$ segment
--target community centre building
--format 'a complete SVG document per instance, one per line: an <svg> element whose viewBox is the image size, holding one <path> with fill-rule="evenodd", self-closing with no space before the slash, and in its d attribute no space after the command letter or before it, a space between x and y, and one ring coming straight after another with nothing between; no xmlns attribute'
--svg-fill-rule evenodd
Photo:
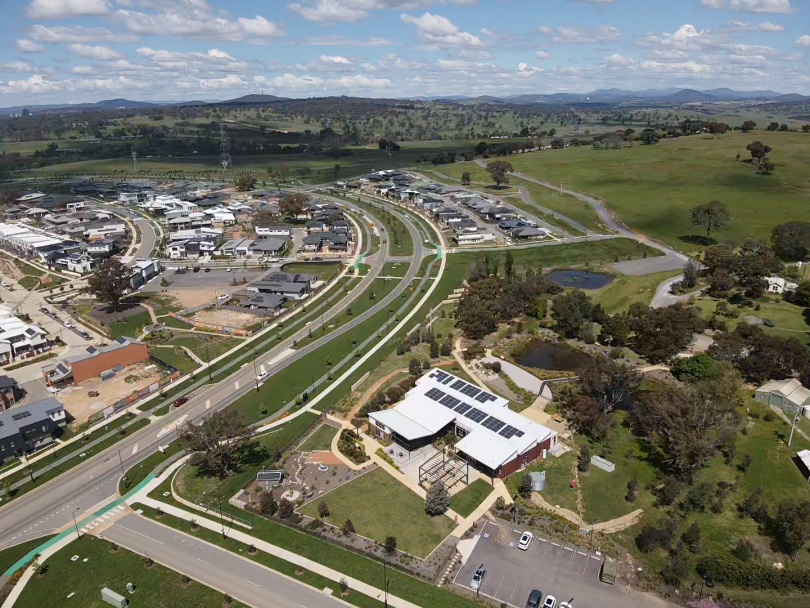
<svg viewBox="0 0 810 608"><path fill-rule="evenodd" d="M543 451L553 449L558 441L556 432L509 409L507 399L494 395L438 368L421 377L400 403L390 409L369 413L370 433L385 441L391 441L411 453L432 443L438 438L451 432L461 438L454 446L458 456L489 477L506 477L540 456Z"/></svg>
<svg viewBox="0 0 810 608"><path fill-rule="evenodd" d="M108 345L87 347L83 353L65 358L61 361L44 366L42 370L46 384L50 386L64 384L71 382L78 382L98 376L105 378L126 367L149 359L148 347L145 343L126 336L121 336Z"/></svg>

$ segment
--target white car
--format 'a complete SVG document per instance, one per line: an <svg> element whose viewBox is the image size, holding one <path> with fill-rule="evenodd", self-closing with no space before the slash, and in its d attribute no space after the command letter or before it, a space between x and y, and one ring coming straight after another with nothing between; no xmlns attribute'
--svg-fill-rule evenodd
<svg viewBox="0 0 810 608"><path fill-rule="evenodd" d="M0 285L2 285L2 287L7 288L9 287L9 285L4 279L1 283L0 281Z"/></svg>
<svg viewBox="0 0 810 608"><path fill-rule="evenodd" d="M543 608L556 608L557 604L557 600L554 596L548 595L545 600L544 605L543 603Z"/></svg>
<svg viewBox="0 0 810 608"><path fill-rule="evenodd" d="M485 570L482 563L475 572L471 580L470 585L470 589L477 590L481 586L483 578L485 574Z"/></svg>
<svg viewBox="0 0 810 608"><path fill-rule="evenodd" d="M63 324L65 328L71 329L73 328L73 324L71 322L67 321L66 320Z"/></svg>
<svg viewBox="0 0 810 608"><path fill-rule="evenodd" d="M269 375L269 373L267 372L261 372L257 377L257 381L261 382L265 380Z"/></svg>
<svg viewBox="0 0 810 608"><path fill-rule="evenodd" d="M560 608L572 608L571 604L567 602L562 602L559 607Z"/></svg>
<svg viewBox="0 0 810 608"><path fill-rule="evenodd" d="M231 267L227 267L226 270L226 272L232 272L232 268Z"/></svg>
<svg viewBox="0 0 810 608"><path fill-rule="evenodd" d="M226 294L221 294L217 296L217 298L220 302L221 301L227 300L230 296Z"/></svg>
<svg viewBox="0 0 810 608"><path fill-rule="evenodd" d="M526 531L521 536L517 545L518 549L525 551L528 550L530 544L533 539L533 533Z"/></svg>

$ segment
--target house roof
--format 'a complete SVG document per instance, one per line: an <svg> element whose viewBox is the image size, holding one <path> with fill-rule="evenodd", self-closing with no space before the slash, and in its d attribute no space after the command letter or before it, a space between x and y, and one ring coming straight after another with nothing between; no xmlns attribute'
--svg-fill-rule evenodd
<svg viewBox="0 0 810 608"><path fill-rule="evenodd" d="M278 294L271 294L261 293L252 297L246 301L247 304L261 308L271 309L273 310L278 308L285 302L285 298Z"/></svg>
<svg viewBox="0 0 810 608"><path fill-rule="evenodd" d="M134 344L140 345L144 345L145 343L126 336L122 336L115 339L111 344L103 346L90 346L86 348L84 353L66 358L65 361L71 364L93 358L105 353L107 353L127 347Z"/></svg>
<svg viewBox="0 0 810 608"><path fill-rule="evenodd" d="M787 380L775 381L769 381L759 388L758 391L767 392L778 392L796 406L801 406L806 404L810 398L810 390L803 386L799 380L792 378Z"/></svg>
<svg viewBox="0 0 810 608"><path fill-rule="evenodd" d="M16 380L8 376L4 375L0 375L0 389L12 388L18 385Z"/></svg>
<svg viewBox="0 0 810 608"><path fill-rule="evenodd" d="M54 398L47 398L29 404L15 407L0 413L0 439L12 436L19 433L21 427L31 426L47 419L52 412L63 410L63 404Z"/></svg>

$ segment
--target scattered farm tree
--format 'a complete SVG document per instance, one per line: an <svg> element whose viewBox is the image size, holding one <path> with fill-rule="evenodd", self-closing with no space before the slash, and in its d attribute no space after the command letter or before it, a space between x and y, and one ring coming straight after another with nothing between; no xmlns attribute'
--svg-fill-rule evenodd
<svg viewBox="0 0 810 608"><path fill-rule="evenodd" d="M572 429L587 436L595 441L600 441L606 437L612 423L612 416L604 411L602 407L591 397L580 394L575 394L561 405L561 410Z"/></svg>
<svg viewBox="0 0 810 608"><path fill-rule="evenodd" d="M133 272L117 259L110 257L89 277L86 291L100 301L110 305L113 309L117 309L126 290L130 288L130 280Z"/></svg>
<svg viewBox="0 0 810 608"><path fill-rule="evenodd" d="M773 524L779 541L783 546L786 552L794 558L802 548L810 539L810 501L793 498L788 498L778 504L773 515Z"/></svg>
<svg viewBox="0 0 810 608"><path fill-rule="evenodd" d="M681 281L681 286L686 289L691 289L695 287L700 276L700 266L694 259L690 259L684 267L683 278Z"/></svg>
<svg viewBox="0 0 810 608"><path fill-rule="evenodd" d="M748 120L742 124L741 129L742 132L747 133L755 129L756 128L756 124L754 121Z"/></svg>
<svg viewBox="0 0 810 608"><path fill-rule="evenodd" d="M222 479L235 472L238 464L238 455L250 445L251 429L243 420L241 413L231 410L222 410L208 417L199 426L189 422L181 431L180 438L193 455L192 463L199 468L200 474L218 477Z"/></svg>
<svg viewBox="0 0 810 608"><path fill-rule="evenodd" d="M804 261L810 253L810 223L804 222L792 222L776 226L772 231L772 244L774 253L781 259L785 261Z"/></svg>
<svg viewBox="0 0 810 608"><path fill-rule="evenodd" d="M471 178L470 173L466 171L462 173L461 182L462 185L466 186L470 185L471 181Z"/></svg>
<svg viewBox="0 0 810 608"><path fill-rule="evenodd" d="M746 149L750 152L751 158L758 163L764 158L772 151L771 147L763 144L759 141L754 141L748 145Z"/></svg>
<svg viewBox="0 0 810 608"><path fill-rule="evenodd" d="M606 316L602 319L599 337L599 342L605 345L620 347L626 345L630 334L630 329L628 325L628 318L626 313L623 313Z"/></svg>
<svg viewBox="0 0 810 608"><path fill-rule="evenodd" d="M318 514L320 518L325 518L330 516L330 510L328 505L325 501L321 501L318 506Z"/></svg>
<svg viewBox="0 0 810 608"><path fill-rule="evenodd" d="M426 493L425 508L426 513L430 515L440 515L446 512L449 507L450 500L450 496L446 486L442 480L439 480L431 486Z"/></svg>
<svg viewBox="0 0 810 608"><path fill-rule="evenodd" d="M706 228L706 241L710 240L712 231L727 226L730 219L730 214L726 206L717 200L695 206L691 211L692 224L698 226L702 226Z"/></svg>
<svg viewBox="0 0 810 608"><path fill-rule="evenodd" d="M514 171L513 166L507 161L494 161L487 164L486 170L499 189L502 184L508 183L508 179L507 174Z"/></svg>
<svg viewBox="0 0 810 608"><path fill-rule="evenodd" d="M555 296L552 301L552 316L555 322L555 329L562 337L571 338L577 337L582 333L584 328L590 329L592 322L600 322L605 317L600 305L593 303L589 296L579 289Z"/></svg>

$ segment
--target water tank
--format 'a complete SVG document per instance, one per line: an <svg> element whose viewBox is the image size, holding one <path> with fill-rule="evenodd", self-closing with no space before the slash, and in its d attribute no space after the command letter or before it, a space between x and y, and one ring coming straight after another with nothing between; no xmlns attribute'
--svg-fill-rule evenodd
<svg viewBox="0 0 810 608"><path fill-rule="evenodd" d="M542 492L545 490L546 484L546 471L540 472L531 472L530 474L532 481L532 491Z"/></svg>

